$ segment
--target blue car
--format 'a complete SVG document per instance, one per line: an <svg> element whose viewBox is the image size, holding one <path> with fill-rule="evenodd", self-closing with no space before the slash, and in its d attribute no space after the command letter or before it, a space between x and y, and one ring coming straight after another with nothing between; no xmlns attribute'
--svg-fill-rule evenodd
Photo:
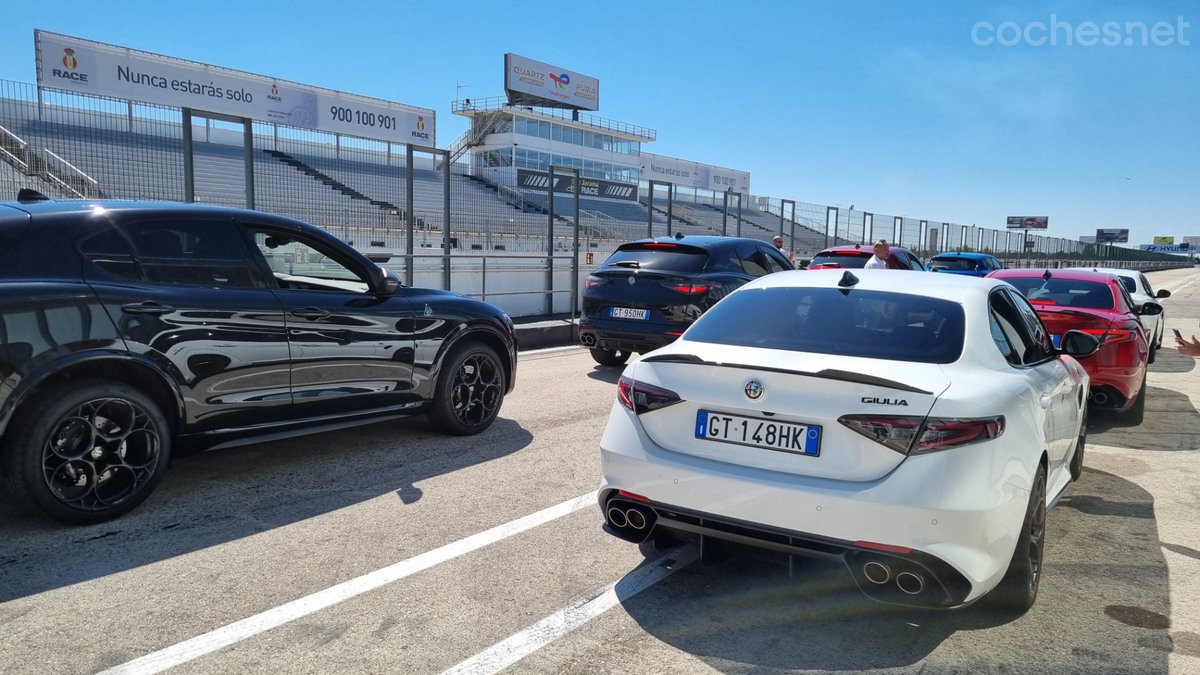
<svg viewBox="0 0 1200 675"><path fill-rule="evenodd" d="M993 271L1003 269L1003 265L991 255L987 254L960 252L938 254L931 258L926 267L927 271L979 277L984 277Z"/></svg>

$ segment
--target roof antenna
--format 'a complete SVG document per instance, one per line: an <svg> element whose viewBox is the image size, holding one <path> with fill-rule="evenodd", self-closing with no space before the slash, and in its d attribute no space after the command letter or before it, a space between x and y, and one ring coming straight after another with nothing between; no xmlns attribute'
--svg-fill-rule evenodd
<svg viewBox="0 0 1200 675"><path fill-rule="evenodd" d="M1048 281L1052 278L1052 274L1049 269L1046 269L1042 277L1044 280Z"/></svg>
<svg viewBox="0 0 1200 675"><path fill-rule="evenodd" d="M684 234L681 230L674 235L674 236L676 240L681 240L684 238Z"/></svg>
<svg viewBox="0 0 1200 675"><path fill-rule="evenodd" d="M848 270L846 270L838 283L838 287L848 288L852 287L859 282L859 279Z"/></svg>
<svg viewBox="0 0 1200 675"><path fill-rule="evenodd" d="M49 197L38 191L28 188L21 188L18 193L17 199L18 203L27 204L50 201L52 200Z"/></svg>

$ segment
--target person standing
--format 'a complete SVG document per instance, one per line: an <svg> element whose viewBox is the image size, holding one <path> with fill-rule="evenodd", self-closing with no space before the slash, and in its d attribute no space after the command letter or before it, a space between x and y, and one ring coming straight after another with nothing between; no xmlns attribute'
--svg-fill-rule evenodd
<svg viewBox="0 0 1200 675"><path fill-rule="evenodd" d="M873 249L873 256L868 260L863 269L888 269L888 260L890 256L890 246L886 240L881 239L875 242Z"/></svg>
<svg viewBox="0 0 1200 675"><path fill-rule="evenodd" d="M794 264L795 263L794 252L785 250L783 246L783 238L781 235L777 235L773 238L772 242L779 252L785 256Z"/></svg>

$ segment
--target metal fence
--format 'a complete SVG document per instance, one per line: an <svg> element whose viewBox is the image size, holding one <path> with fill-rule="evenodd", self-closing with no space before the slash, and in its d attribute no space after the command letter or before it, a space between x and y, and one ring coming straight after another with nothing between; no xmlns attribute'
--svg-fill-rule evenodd
<svg viewBox="0 0 1200 675"><path fill-rule="evenodd" d="M451 258L581 252L597 265L620 243L645 236L677 233L737 235L769 240L778 233L801 260L830 245L869 244L882 237L923 257L946 251L989 251L1013 265L1080 262L1179 264L1181 257L1035 235L1027 245L1021 233L758 195L745 195L643 182L623 200L581 198L576 219L572 196L521 183L522 166L487 165L468 152L450 163L449 152L189 110L66 92L0 79L0 198L12 198L20 187L35 188L56 198L102 198L189 201L252 208L306 220L330 231L378 260L401 260L411 281L439 264L442 287L451 287Z"/></svg>

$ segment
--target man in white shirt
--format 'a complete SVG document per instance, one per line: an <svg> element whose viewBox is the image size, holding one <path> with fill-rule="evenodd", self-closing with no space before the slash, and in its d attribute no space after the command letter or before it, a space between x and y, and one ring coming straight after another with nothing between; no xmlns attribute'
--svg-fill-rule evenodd
<svg viewBox="0 0 1200 675"><path fill-rule="evenodd" d="M784 241L782 235L776 235L772 242L775 248L792 262L795 263L794 253L783 248Z"/></svg>
<svg viewBox="0 0 1200 675"><path fill-rule="evenodd" d="M874 254L869 261L865 264L864 269L888 269L887 261L890 256L890 246L886 240L881 239L875 242L873 249Z"/></svg>

